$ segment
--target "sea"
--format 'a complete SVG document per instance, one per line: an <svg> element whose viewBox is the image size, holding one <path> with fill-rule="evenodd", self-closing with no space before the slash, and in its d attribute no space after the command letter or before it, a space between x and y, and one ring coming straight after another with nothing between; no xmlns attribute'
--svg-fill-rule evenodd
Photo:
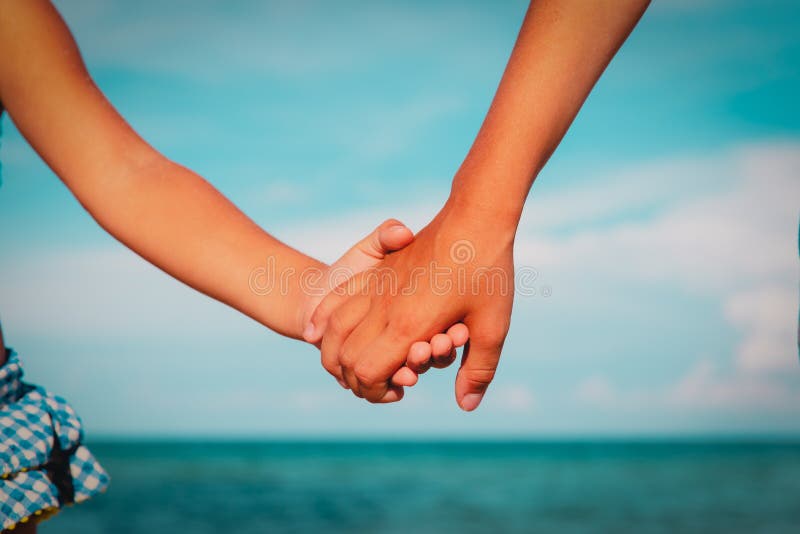
<svg viewBox="0 0 800 534"><path fill-rule="evenodd" d="M90 443L91 448L113 477L109 491L90 502L70 507L40 526L40 534L142 533L146 534L189 533L431 533L626 532L800 533L800 440L514 440L498 441L348 441L344 440L210 441L115 441Z"/></svg>

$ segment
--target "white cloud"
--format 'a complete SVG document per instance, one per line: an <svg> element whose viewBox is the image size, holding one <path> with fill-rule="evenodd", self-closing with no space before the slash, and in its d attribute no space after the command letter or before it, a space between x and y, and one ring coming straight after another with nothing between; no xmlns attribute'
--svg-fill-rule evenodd
<svg viewBox="0 0 800 534"><path fill-rule="evenodd" d="M795 170L800 167L800 146L786 143L773 146L748 146L699 161L694 168L689 161L625 170L604 194L603 187L559 190L535 197L519 231L516 254L518 263L536 266L542 273L584 277L586 265L591 265L591 275L609 281L641 280L666 285L676 285L719 299L726 318L742 332L743 341L737 355L743 368L791 366L797 303L797 258L796 243L800 186ZM110 249L55 253L38 257L18 258L4 267L0 283L0 296L14 308L17 320L40 326L42 321L54 329L80 329L82 325L99 325L116 331L134 327L157 328L165 323L206 323L200 318L209 313L219 321L227 312L212 313L219 305L203 305L204 298L179 285L120 246ZM332 261L391 213L418 231L436 212L435 202L412 206L385 206L329 219L315 220L278 231L279 238L324 260ZM604 217L637 202L638 197L659 208L641 221L601 222ZM561 231L568 220L583 221L586 207L599 205L590 215L590 221L567 232ZM715 185L680 196L694 181L705 181ZM150 309L155 294L171 304ZM671 188L663 185L672 174L676 177ZM129 314L108 313L124 307Z"/></svg>
<svg viewBox="0 0 800 534"><path fill-rule="evenodd" d="M694 362L676 382L652 387L628 386L623 388L614 384L604 375L594 375L579 382L572 392L572 398L580 404L596 409L612 409L616 412L630 414L646 409L654 413L663 413L667 411L683 413L755 413L766 410L781 413L789 411L800 413L800 389L784 380L777 380L767 375L751 373L739 369L725 370L706 357Z"/></svg>
<svg viewBox="0 0 800 534"><path fill-rule="evenodd" d="M412 206L382 206L374 208L369 211L364 211L296 224L290 227L277 229L276 233L282 240L303 251L329 263L333 262L345 251L388 218L397 218L414 231L418 231L426 225L437 212L436 204L427 202Z"/></svg>
<svg viewBox="0 0 800 534"><path fill-rule="evenodd" d="M680 381L666 391L666 399L668 403L683 408L698 409L747 409L752 410L763 408L782 410L788 409L800 413L800 391L791 388L780 382L764 377L743 372L721 373L715 364L707 360L699 360Z"/></svg>
<svg viewBox="0 0 800 534"><path fill-rule="evenodd" d="M786 371L798 368L797 330L798 326L798 306L797 291L789 291L786 287L776 286L766 286L755 290L737 293L727 299L724 308L726 318L741 329L743 339L738 349L736 364L744 371Z"/></svg>
<svg viewBox="0 0 800 534"><path fill-rule="evenodd" d="M535 407L535 397L533 392L527 386L516 384L504 384L491 389L489 394L491 399L487 399L488 403L494 408L500 409L504 411L515 412L531 412Z"/></svg>
<svg viewBox="0 0 800 534"><path fill-rule="evenodd" d="M777 283L784 287L795 286L797 270L797 252L796 248L800 186L795 170L800 167L800 146L793 144L742 147L716 157L717 167L712 169L705 161L694 168L685 165L682 175L674 179L674 189L709 181L722 186L708 190L701 186L680 197L671 192L669 201L655 215L638 220L624 219L621 223L587 226L566 235L551 236L538 230L552 222L537 214L533 206L517 241L517 257L521 262L552 271L573 269L577 266L591 265L593 275L615 280L642 280L652 282L675 283L702 294L719 295L755 283ZM545 199L535 199L534 203L554 204L561 209L555 220L582 221L585 202L571 203L572 190L556 192ZM639 173L629 171L629 187L636 192L653 185L661 189L660 180L670 179L651 167L646 167ZM600 205L607 201L604 195L598 194L594 201ZM611 203L622 208L613 197ZM631 202L635 203L636 195L631 195Z"/></svg>
<svg viewBox="0 0 800 534"><path fill-rule="evenodd" d="M26 257L0 258L0 300L9 314L5 320L14 331L21 333L47 332L51 335L73 337L89 335L129 337L139 335L197 335L202 332L225 332L235 335L247 331L250 320L181 284L121 246L116 245L109 248L71 251L62 250Z"/></svg>
<svg viewBox="0 0 800 534"><path fill-rule="evenodd" d="M374 109L366 109L351 118L347 124L338 123L330 125L330 138L362 162L385 158L402 152L420 132L424 132L429 124L461 110L465 105L462 99L455 95L438 95L432 94L402 102L392 107L380 106Z"/></svg>
<svg viewBox="0 0 800 534"><path fill-rule="evenodd" d="M219 79L220 65L228 72L293 79L300 77L318 77L334 72L347 72L379 65L396 55L428 51L433 47L442 47L443 37L448 44L449 59L473 66L487 59L496 64L499 57L492 57L492 52L504 55L514 35L502 21L470 6L432 5L425 12L395 3L369 3L351 7L323 2L252 2L220 8L216 3L176 2L139 5L74 2L62 0L57 5L74 32L90 64L98 66L125 66L212 82ZM505 7L518 13L519 21L524 13L524 4Z"/></svg>
<svg viewBox="0 0 800 534"><path fill-rule="evenodd" d="M573 395L579 402L594 406L606 406L615 404L618 400L618 392L616 387L611 383L607 377L600 375L595 375L585 379L578 384L574 390Z"/></svg>
<svg viewBox="0 0 800 534"><path fill-rule="evenodd" d="M567 281L585 278L587 265L594 280L623 287L633 281L679 288L719 301L720 313L738 332L739 341L734 354L721 355L723 372L719 364L704 360L691 367L677 383L647 392L634 387L618 391L605 376L594 376L579 384L572 394L579 402L600 405L627 405L645 402L700 408L785 407L800 401L797 351L798 283L797 235L800 210L800 180L796 177L800 162L800 146L790 143L746 146L696 162L650 166L627 172L603 194L600 187L578 191L562 190L535 198L517 241L517 260ZM613 222L613 214L626 211L628 202L640 203L639 199L653 207L650 216ZM675 190L690 189L693 181L714 185L689 195L676 195ZM583 222L570 231L552 235L571 220ZM680 170L672 180L668 174ZM608 215L612 222L601 220Z"/></svg>
<svg viewBox="0 0 800 534"><path fill-rule="evenodd" d="M699 160L695 166L691 160L624 170L608 188L564 188L535 195L519 232L517 257L520 263L529 264L570 284L586 278L587 264L593 276L623 287L631 279L651 287L687 290L718 303L719 318L727 321L737 338L730 353L696 355L679 380L645 389L622 381L610 370L585 379L571 393L582 405L626 407L627 413L647 405L679 410L784 410L800 403L796 341L797 301L797 232L800 185L795 169L800 168L800 144L779 143L741 147ZM102 334L124 337L134 332L180 336L206 331L216 336L238 336L252 322L181 286L118 245L108 249L66 252L59 250L37 257L0 258L0 299L16 329L69 336ZM330 262L384 219L386 214L395 215L419 230L436 212L436 202L412 206L376 206L368 211L315 220L278 231L279 238ZM537 400L529 389L505 381L501 374L487 401L504 410L524 412L534 408ZM299 395L291 403L299 413L325 403L326 397ZM646 213L619 215L640 198L650 206ZM588 213L588 221L572 225Z"/></svg>

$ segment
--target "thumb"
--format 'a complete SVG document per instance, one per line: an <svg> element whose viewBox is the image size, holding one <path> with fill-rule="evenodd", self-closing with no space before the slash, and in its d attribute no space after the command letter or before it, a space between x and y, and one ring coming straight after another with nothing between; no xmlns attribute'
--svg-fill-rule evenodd
<svg viewBox="0 0 800 534"><path fill-rule="evenodd" d="M346 270L354 274L374 266L390 252L404 248L414 240L414 234L410 229L396 219L387 219L367 236L357 243L332 265L331 269L337 268Z"/></svg>
<svg viewBox="0 0 800 534"><path fill-rule="evenodd" d="M456 400L461 408L466 411L473 411L479 406L488 387L494 378L499 361L503 343L504 336L490 336L486 337L473 335L465 347L460 368L456 376L455 389ZM477 331L470 326L471 331Z"/></svg>
<svg viewBox="0 0 800 534"><path fill-rule="evenodd" d="M395 219L387 219L371 234L377 236L377 240L371 240L372 250L377 256L383 257L390 252L402 249L411 243L414 238L414 234L409 228L399 221Z"/></svg>
<svg viewBox="0 0 800 534"><path fill-rule="evenodd" d="M308 342L312 344L316 344L321 340L326 329L331 315L340 305L356 294L361 283L361 277L353 276L343 283L329 292L316 307L307 324L303 332L303 338Z"/></svg>
<svg viewBox="0 0 800 534"><path fill-rule="evenodd" d="M329 267L323 294L310 298L306 314L314 312L310 317L304 316L306 323L303 334L303 338L310 343L315 344L320 340L326 327L328 318L332 312L344 299L330 296L333 288L337 283L342 282L336 290L346 295L355 294L348 291L349 283L355 275L375 266L390 252L403 248L412 242L414 238L413 232L401 222L395 219L387 219L367 236L350 248L345 254ZM327 303L323 309L321 302ZM346 277L347 281L341 281Z"/></svg>

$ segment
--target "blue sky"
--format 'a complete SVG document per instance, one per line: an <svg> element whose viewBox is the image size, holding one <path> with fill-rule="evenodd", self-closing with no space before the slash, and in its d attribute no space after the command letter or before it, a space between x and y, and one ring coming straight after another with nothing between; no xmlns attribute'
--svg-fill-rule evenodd
<svg viewBox="0 0 800 534"><path fill-rule="evenodd" d="M655 3L596 87L558 151L534 186L518 236L516 263L539 271L538 285L553 295L518 298L498 377L480 411L461 414L452 397L454 369L431 372L398 405L375 407L344 393L320 367L315 349L274 335L248 319L176 283L129 252L99 229L4 117L0 198L0 309L7 341L21 353L31 378L72 399L93 435L418 435L774 433L800 433L800 366L797 359L797 230L800 189L800 39L796 2L681 1ZM436 211L485 114L524 15L526 2L306 3L116 2L56 1L76 37L95 80L133 126L166 155L204 175L265 228L308 253L329 261L383 219L395 215L419 230Z"/></svg>

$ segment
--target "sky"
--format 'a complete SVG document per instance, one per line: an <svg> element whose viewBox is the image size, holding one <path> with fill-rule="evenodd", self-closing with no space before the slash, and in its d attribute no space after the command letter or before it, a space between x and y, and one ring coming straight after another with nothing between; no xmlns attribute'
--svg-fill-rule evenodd
<svg viewBox="0 0 800 534"><path fill-rule="evenodd" d="M0 316L7 341L22 357L29 378L70 399L82 415L89 436L316 436L333 437L687 435L800 435L800 368L797 343L800 180L800 7L796 2L664 1L654 3L595 88L558 150L534 184L516 240L515 264L537 270L534 296L518 296L498 374L479 410L468 414L457 409L452 390L456 367L431 371L395 405L373 406L342 390L320 366L316 348L274 334L242 315L187 288L135 256L98 227L4 117L0 154ZM76 37L95 82L133 126L162 153L202 174L266 230L313 256L330 262L384 219L396 216L418 231L436 213L492 99L526 9L526 2L141 2L66 0L55 2Z"/></svg>

